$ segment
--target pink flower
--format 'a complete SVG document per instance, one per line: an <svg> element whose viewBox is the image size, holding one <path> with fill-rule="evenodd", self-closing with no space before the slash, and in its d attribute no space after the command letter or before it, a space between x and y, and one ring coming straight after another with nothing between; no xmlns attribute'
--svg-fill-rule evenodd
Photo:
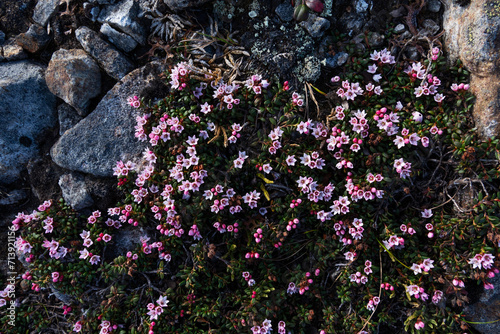
<svg viewBox="0 0 500 334"><path fill-rule="evenodd" d="M423 321L419 320L415 323L414 327L418 330L423 329L425 325Z"/></svg>

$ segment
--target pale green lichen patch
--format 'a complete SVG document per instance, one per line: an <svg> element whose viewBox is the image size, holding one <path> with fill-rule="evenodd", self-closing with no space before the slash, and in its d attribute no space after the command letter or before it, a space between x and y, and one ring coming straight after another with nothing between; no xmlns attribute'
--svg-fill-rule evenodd
<svg viewBox="0 0 500 334"><path fill-rule="evenodd" d="M484 4L484 7L487 17L491 19L491 18L495 18L500 17L500 1L498 0L492 0L494 1L490 1Z"/></svg>

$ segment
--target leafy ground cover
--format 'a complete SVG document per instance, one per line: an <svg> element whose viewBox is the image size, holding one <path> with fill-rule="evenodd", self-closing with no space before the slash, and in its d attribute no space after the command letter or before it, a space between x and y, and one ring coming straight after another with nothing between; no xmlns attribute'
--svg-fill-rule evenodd
<svg viewBox="0 0 500 334"><path fill-rule="evenodd" d="M30 266L16 285L34 291L22 302L18 301L16 330L20 333L62 330L89 333L334 333L338 332L369 333L388 331L462 333L468 329L468 320L460 313L468 298L467 290L478 284L492 289L488 279L497 274L499 240L498 139L483 141L476 136L470 113L473 97L468 90L468 73L459 63L449 68L440 49L428 46L428 58L420 62L401 60L387 50L355 51L348 48L350 59L325 87L307 86L307 92L292 92L287 82L271 82L256 74L244 81L228 83L185 62L178 63L167 73L172 92L155 103L130 96L129 104L143 113L137 119L136 138L151 145L140 162L118 162L115 171L123 200L114 207L84 217L70 209L62 200L43 202L35 213L19 213L11 228L17 233L16 248ZM7 311L12 287L7 285L1 295L3 332L12 332ZM29 301L31 296L47 288L55 294L52 305ZM135 248L122 251L118 246L124 234L135 235Z"/></svg>

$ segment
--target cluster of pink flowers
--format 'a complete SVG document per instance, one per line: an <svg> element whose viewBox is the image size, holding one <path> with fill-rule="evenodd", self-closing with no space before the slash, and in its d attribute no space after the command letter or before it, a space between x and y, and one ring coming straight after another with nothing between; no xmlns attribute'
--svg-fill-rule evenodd
<svg viewBox="0 0 500 334"><path fill-rule="evenodd" d="M43 224L44 231L45 229L45 234L50 233L54 232L53 231L54 226L53 225L53 218L49 217L48 217L42 221L44 225Z"/></svg>
<svg viewBox="0 0 500 334"><path fill-rule="evenodd" d="M231 224L233 225L220 224L220 222L216 222L212 225L217 229L218 232L223 233L227 232L238 233L238 228L239 224L237 223Z"/></svg>
<svg viewBox="0 0 500 334"><path fill-rule="evenodd" d="M432 299L432 303L434 304L438 304L441 300L443 297L443 292L439 290L435 290Z"/></svg>
<svg viewBox="0 0 500 334"><path fill-rule="evenodd" d="M222 80L216 85L212 80L212 86L215 90L213 96L214 99L219 99L220 103L220 109L224 109L224 104L227 109L232 109L234 105L238 105L240 102L240 100L234 97L240 86L236 84L225 84Z"/></svg>
<svg viewBox="0 0 500 334"><path fill-rule="evenodd" d="M399 158L401 159L396 159L394 162L394 169L395 167L397 173L399 173L399 176L404 179L405 178L410 176L411 170L411 163L407 162L404 161L403 158Z"/></svg>
<svg viewBox="0 0 500 334"><path fill-rule="evenodd" d="M88 224L94 224L97 220L97 218L101 217L101 212L97 210L93 212L87 219Z"/></svg>
<svg viewBox="0 0 500 334"><path fill-rule="evenodd" d="M59 282L63 280L63 275L59 275L61 274L58 272L52 272L51 275L53 283L55 283Z"/></svg>
<svg viewBox="0 0 500 334"><path fill-rule="evenodd" d="M359 83L350 83L349 81L345 80L346 81L342 81L342 88L337 88L339 89L335 92L338 96L347 100L353 100L358 96L363 94L364 92Z"/></svg>
<svg viewBox="0 0 500 334"><path fill-rule="evenodd" d="M135 169L136 165L136 164L130 161L128 161L125 163L121 162L123 161L118 161L116 167L113 168L114 173L112 174L119 177L123 176L127 176L130 171Z"/></svg>
<svg viewBox="0 0 500 334"><path fill-rule="evenodd" d="M252 277L250 273L248 272L244 272L243 271L242 276L245 280L250 288L252 286L256 283L254 279L252 279Z"/></svg>
<svg viewBox="0 0 500 334"><path fill-rule="evenodd" d="M245 83L245 87L246 87L253 90L255 94L261 94L262 92L262 88L266 89L269 85L269 83L267 80L263 80L261 76L262 75L255 74L257 75L252 75L252 77L246 80Z"/></svg>
<svg viewBox="0 0 500 334"><path fill-rule="evenodd" d="M200 240L202 237L198 228L196 224L193 224L188 232L188 235L193 237L194 240Z"/></svg>
<svg viewBox="0 0 500 334"><path fill-rule="evenodd" d="M127 99L127 103L128 101L129 105L135 108L139 108L141 104L140 100L139 100L138 96L134 96L132 97L128 97Z"/></svg>
<svg viewBox="0 0 500 334"><path fill-rule="evenodd" d="M440 53L440 49L438 47L434 47L431 51L432 55L431 56L432 61L436 61L438 58Z"/></svg>
<svg viewBox="0 0 500 334"><path fill-rule="evenodd" d="M301 164L307 166L312 169L318 169L322 170L325 165L325 161L322 157L321 159L320 156L318 152L315 151L310 154L311 155L304 153L302 157L300 157Z"/></svg>
<svg viewBox="0 0 500 334"><path fill-rule="evenodd" d="M136 124L138 124L134 127L135 129L135 137L140 141L146 141L148 137L145 132L144 127L144 126L147 122L150 116L150 114L145 114L142 116L137 116L136 119Z"/></svg>
<svg viewBox="0 0 500 334"><path fill-rule="evenodd" d="M422 272L422 269L424 272L428 272L431 269L435 267L433 266L434 260L429 259L425 259L419 264L413 263L411 270L413 270L414 274L416 275Z"/></svg>
<svg viewBox="0 0 500 334"><path fill-rule="evenodd" d="M473 269L477 268L479 269L483 268L486 269L490 269L492 266L494 262L494 256L488 253L479 253L475 255L475 256L468 260L468 263L472 265Z"/></svg>
<svg viewBox="0 0 500 334"><path fill-rule="evenodd" d="M265 319L262 323L262 325L260 326L254 326L251 328L252 334L270 334L272 330L272 325L271 320Z"/></svg>
<svg viewBox="0 0 500 334"><path fill-rule="evenodd" d="M410 144L414 146L417 146L419 141L421 140L417 133L412 133L410 134L408 129L404 128L401 131L401 136L397 135L396 134L396 138L393 141L396 146L400 149L405 146L405 145ZM421 142L424 143L424 141Z"/></svg>
<svg viewBox="0 0 500 334"><path fill-rule="evenodd" d="M419 299L419 298L423 301L427 300L428 299L428 295L425 292L424 288L419 287L416 285L408 285L406 289L407 293L411 296L413 296L417 299Z"/></svg>
<svg viewBox="0 0 500 334"><path fill-rule="evenodd" d="M355 274L351 274L350 277L350 281L359 284L366 284L368 281L368 277L364 275L360 272L356 272Z"/></svg>
<svg viewBox="0 0 500 334"><path fill-rule="evenodd" d="M350 119L349 122L352 126L352 130L357 133L363 133L362 136L363 138L367 136L368 134L369 126L366 117L366 112L363 110L357 110ZM355 148L353 146L355 145L351 146L351 150L355 151L356 153L359 149L359 146Z"/></svg>
<svg viewBox="0 0 500 334"><path fill-rule="evenodd" d="M298 222L300 222L298 218L294 218L293 220L288 221L286 228L287 231L291 231L292 229L296 229L298 224L300 223Z"/></svg>
<svg viewBox="0 0 500 334"><path fill-rule="evenodd" d="M164 310L167 306L169 302L166 296L160 296L156 302L156 306L154 303L150 303L147 305L148 313L146 313L150 316L150 320L154 320L158 319L158 316L162 314Z"/></svg>
<svg viewBox="0 0 500 334"><path fill-rule="evenodd" d="M232 128L232 132L230 137L228 139L229 143L236 143L237 139L241 136L239 132L241 131L243 127L239 124L235 123L230 127Z"/></svg>
<svg viewBox="0 0 500 334"><path fill-rule="evenodd" d="M404 233L403 234L409 233L408 234L412 235L416 233L415 229L412 227L410 227L405 224L401 224L400 226L400 230Z"/></svg>
<svg viewBox="0 0 500 334"><path fill-rule="evenodd" d="M171 74L171 79L170 84L174 90L175 89L181 90L186 87L186 85L185 81L187 80L188 76L188 74L192 71L190 71L188 63L184 62L180 62L172 69Z"/></svg>
<svg viewBox="0 0 500 334"><path fill-rule="evenodd" d="M257 202L260 198L260 196L261 194L255 190L254 190L251 192L244 195L246 196L243 196L244 203L248 204L250 208L256 208L257 206Z"/></svg>
<svg viewBox="0 0 500 334"><path fill-rule="evenodd" d="M281 148L281 144L280 140L282 135L283 135L283 130L281 130L279 126L278 126L269 133L268 137L271 139L272 143L269 148L268 150L270 154L276 154L277 150Z"/></svg>
<svg viewBox="0 0 500 334"><path fill-rule="evenodd" d="M466 91L470 88L469 84L460 83L460 84L453 83L450 88L451 88L452 91L457 92Z"/></svg>
<svg viewBox="0 0 500 334"><path fill-rule="evenodd" d="M387 64L392 65L390 64L395 64L395 57L391 54L392 53L385 48L383 50L379 51L373 51L370 55L370 59L374 61L378 61L380 65L381 64Z"/></svg>
<svg viewBox="0 0 500 334"><path fill-rule="evenodd" d="M354 218L352 225L354 226L349 228L349 233L352 237L352 238L356 240L360 240L363 236L363 233L364 231L362 219ZM371 268L371 264L370 262L370 266Z"/></svg>
<svg viewBox="0 0 500 334"><path fill-rule="evenodd" d="M292 104L296 106L303 106L303 104L304 102L302 97L296 92L295 91L292 95Z"/></svg>
<svg viewBox="0 0 500 334"><path fill-rule="evenodd" d="M245 151L240 151L237 160L236 158L233 162L235 168L242 168L243 164L248 157Z"/></svg>
<svg viewBox="0 0 500 334"><path fill-rule="evenodd" d="M51 241L45 240L42 245L42 247L46 248L49 250L49 254L51 258L59 259L60 258L64 258L67 254L67 248L59 245L59 242L53 240Z"/></svg>
<svg viewBox="0 0 500 334"><path fill-rule="evenodd" d="M376 307L379 303L380 302L380 298L377 296L371 297L367 305L367 309L371 311L374 311Z"/></svg>
<svg viewBox="0 0 500 334"><path fill-rule="evenodd" d="M395 249L404 248L404 238L400 237L399 237L396 235L391 235L387 241L385 239L383 242L385 246L387 249L391 249L393 246Z"/></svg>

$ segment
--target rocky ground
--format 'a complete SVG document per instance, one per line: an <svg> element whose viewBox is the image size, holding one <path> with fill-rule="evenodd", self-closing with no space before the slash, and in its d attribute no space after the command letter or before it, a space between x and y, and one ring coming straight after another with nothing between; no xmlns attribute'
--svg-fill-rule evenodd
<svg viewBox="0 0 500 334"><path fill-rule="evenodd" d="M419 60L423 53L418 36L430 39L439 46L444 24L443 15L450 5L462 10L468 1L346 0L327 0L322 15L311 14L308 20L299 24L292 19L293 8L289 0L219 0L215 1L133 0L3 0L0 4L0 112L2 119L0 129L0 238L4 239L6 227L17 212L33 210L41 201L62 196L77 210L105 209L115 201L112 169L116 161L135 157L144 150L133 138L134 114L125 106L127 96L134 95L154 100L168 91L161 77L162 71L180 59L192 59L196 67L217 70L225 80L242 80L248 73L257 72L281 81L289 80L294 89L301 90L306 81L327 89L330 78L340 71L349 54L344 44L335 42L335 34L343 34L358 48L380 49L386 47L403 58ZM5 261L1 259L2 274L6 272Z"/></svg>

